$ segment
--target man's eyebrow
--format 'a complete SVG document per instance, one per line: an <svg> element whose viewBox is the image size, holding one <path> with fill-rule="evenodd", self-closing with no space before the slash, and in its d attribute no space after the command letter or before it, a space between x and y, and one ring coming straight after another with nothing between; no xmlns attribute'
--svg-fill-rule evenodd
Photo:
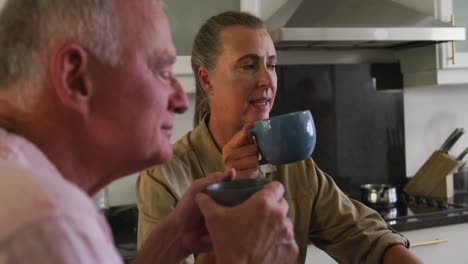
<svg viewBox="0 0 468 264"><path fill-rule="evenodd" d="M167 54L159 54L154 56L155 58L156 64L159 68L160 67L170 66L174 64L176 60L176 56L175 55L171 55L166 53Z"/></svg>

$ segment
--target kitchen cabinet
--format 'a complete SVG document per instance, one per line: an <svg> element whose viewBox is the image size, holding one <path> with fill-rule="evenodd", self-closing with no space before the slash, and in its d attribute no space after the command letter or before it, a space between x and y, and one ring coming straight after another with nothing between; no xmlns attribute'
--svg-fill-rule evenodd
<svg viewBox="0 0 468 264"><path fill-rule="evenodd" d="M410 240L411 246L410 250L426 264L439 263L450 263L452 264L467 263L468 256L468 252L466 249L466 240L468 237L468 223L463 224L452 225L402 232L402 234ZM306 264L318 263L325 264L338 263L324 252L312 245L309 245L306 260Z"/></svg>
<svg viewBox="0 0 468 264"><path fill-rule="evenodd" d="M402 72L404 75L404 81L405 87L413 86L432 85L459 84L463 84L468 83L468 40L463 41L447 42L436 45L403 50L398 53L400 59ZM402 1L396 1L423 12L428 13L445 22L451 22L453 16L453 22L456 26L468 28L468 1L464 0L431 0L421 1L415 4L414 0L406 2Z"/></svg>
<svg viewBox="0 0 468 264"><path fill-rule="evenodd" d="M173 0L169 1L166 1L164 5L164 11L166 12L172 32L173 38L177 51L178 55L186 56L191 54L191 49L194 37L205 20L218 13L229 10L240 10L240 4L239 0L225 0L221 1L203 0L198 0L194 5L194 2L189 0Z"/></svg>
<svg viewBox="0 0 468 264"><path fill-rule="evenodd" d="M177 79L180 83L186 93L195 93L195 80L191 67L191 56L177 56L177 58L176 62L173 66L173 70L175 75Z"/></svg>
<svg viewBox="0 0 468 264"><path fill-rule="evenodd" d="M453 69L458 68L468 68L468 41L466 40L464 41L456 41L453 43L446 43L440 46L441 50L441 63L440 67L443 68ZM468 28L468 1L464 0L458 0L446 1L440 1L440 6L439 19L446 21L451 21L451 17L453 14L454 22L457 26Z"/></svg>
<svg viewBox="0 0 468 264"><path fill-rule="evenodd" d="M288 1L289 0L240 0L240 7L241 11L248 12L249 12L259 17L264 20L268 19L276 10Z"/></svg>
<svg viewBox="0 0 468 264"><path fill-rule="evenodd" d="M189 0L174 0L168 1L164 4L164 9L167 15L171 29L174 43L177 50L177 61L173 68L175 74L184 89L186 93L195 93L195 82L190 63L190 57L192 45L196 34L203 23L207 19L211 16L224 11L231 10L240 10L240 4L239 0L225 0L221 1L201 0L197 1L195 5Z"/></svg>

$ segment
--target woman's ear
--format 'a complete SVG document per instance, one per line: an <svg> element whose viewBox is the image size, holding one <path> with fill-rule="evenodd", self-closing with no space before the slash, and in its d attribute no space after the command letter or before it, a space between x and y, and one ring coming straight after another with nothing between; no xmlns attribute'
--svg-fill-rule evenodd
<svg viewBox="0 0 468 264"><path fill-rule="evenodd" d="M212 86L210 82L209 75L207 71L204 67L200 66L197 73L199 82L202 88L208 96L209 95L213 95L214 93L213 87Z"/></svg>
<svg viewBox="0 0 468 264"><path fill-rule="evenodd" d="M65 44L56 51L51 59L53 61L49 64L52 65L51 73L51 79L54 90L64 106L74 111L84 113L88 113L90 99L93 93L93 90L91 78L89 71L89 57L87 52L78 44Z"/></svg>

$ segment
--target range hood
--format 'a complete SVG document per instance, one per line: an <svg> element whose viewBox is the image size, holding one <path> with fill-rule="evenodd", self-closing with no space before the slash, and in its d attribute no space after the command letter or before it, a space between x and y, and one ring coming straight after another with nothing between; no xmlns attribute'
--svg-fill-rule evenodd
<svg viewBox="0 0 468 264"><path fill-rule="evenodd" d="M288 0L265 21L268 29L278 50L303 49L400 49L434 44L448 41L465 40L465 29L461 27L455 27L448 23L443 22L433 17L390 0Z"/></svg>

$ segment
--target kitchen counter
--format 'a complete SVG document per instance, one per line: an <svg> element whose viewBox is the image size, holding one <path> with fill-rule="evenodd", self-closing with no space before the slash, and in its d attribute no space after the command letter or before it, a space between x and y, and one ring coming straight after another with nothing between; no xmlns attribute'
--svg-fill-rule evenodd
<svg viewBox="0 0 468 264"><path fill-rule="evenodd" d="M423 263L428 264L444 263L445 262L459 264L467 262L468 255L468 251L465 250L465 242L468 235L468 223L463 224L449 225L445 226L408 231L402 232L402 235L409 239L411 246L409 250L421 259ZM323 251L311 244L309 244L307 251L306 264L320 263L321 264L334 264L338 263Z"/></svg>
<svg viewBox="0 0 468 264"><path fill-rule="evenodd" d="M433 227L440 227L464 223L468 223L468 194L465 193L461 194L456 194L452 199L448 199L446 203L455 204L460 207L455 210L451 210L445 213L432 213L418 214L411 216L403 217L399 217L395 220L386 220L387 223L398 232L404 232L412 230L416 230L425 229ZM111 224L117 249L123 258L125 262L130 262L136 255L136 236L137 212L135 207L125 213L123 212L113 216L112 213L108 214L108 219ZM119 208L111 208L111 212L121 209Z"/></svg>

